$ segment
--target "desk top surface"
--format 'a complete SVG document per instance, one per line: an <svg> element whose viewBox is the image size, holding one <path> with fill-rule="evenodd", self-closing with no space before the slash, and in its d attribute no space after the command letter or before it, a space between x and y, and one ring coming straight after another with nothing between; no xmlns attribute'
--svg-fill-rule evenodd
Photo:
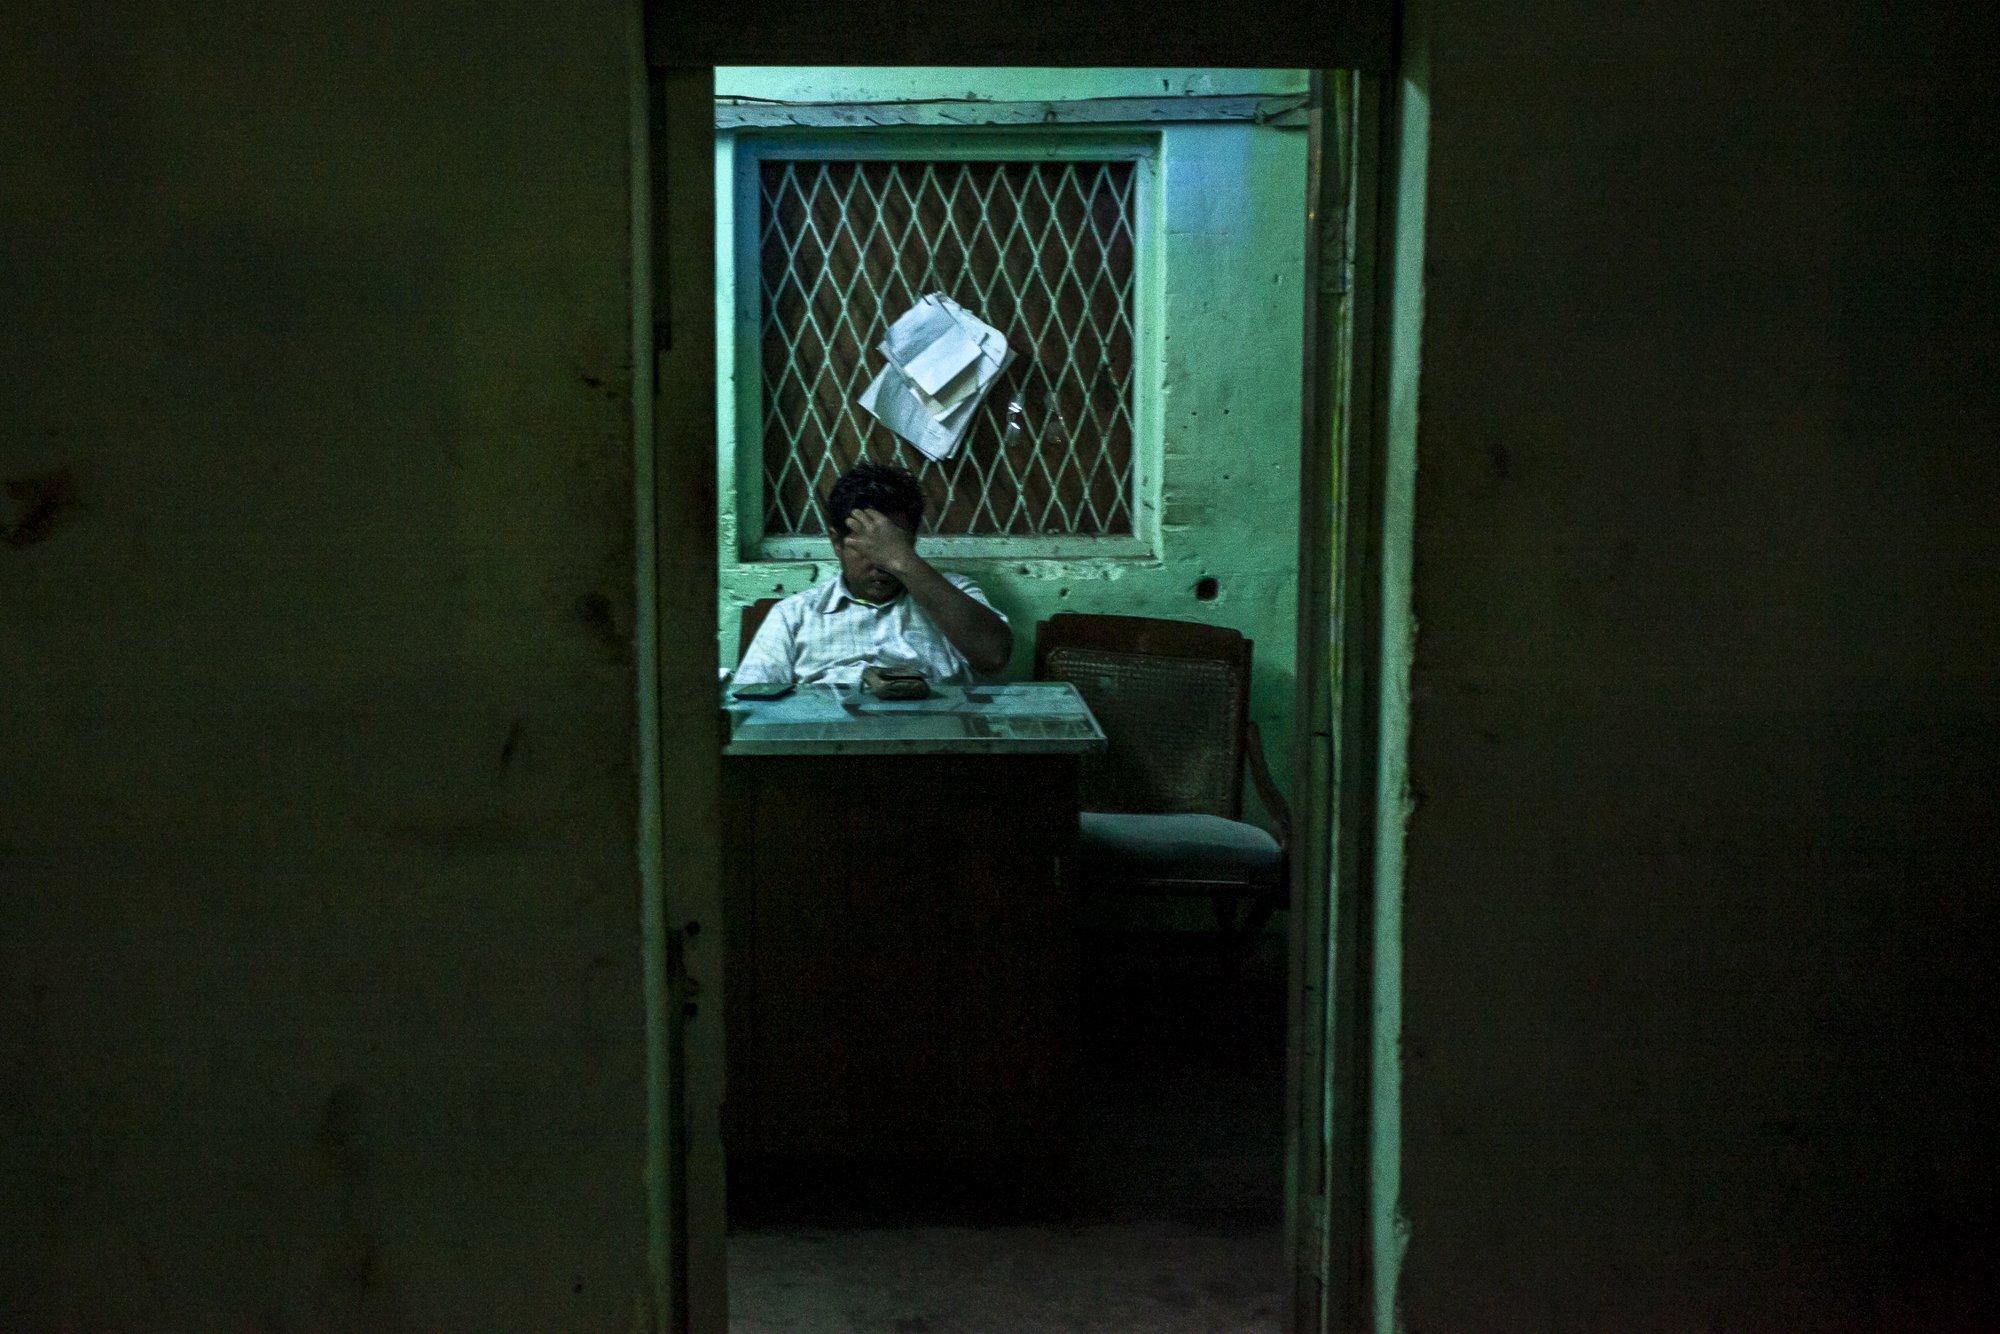
<svg viewBox="0 0 2000 1334"><path fill-rule="evenodd" d="M724 755L856 755L977 753L1022 754L1080 753L1103 748L1105 737L1084 701L1067 682L1024 682L1001 685L964 687L940 686L925 700L883 701L855 687L807 686L774 700L736 700L723 693L729 733Z"/></svg>

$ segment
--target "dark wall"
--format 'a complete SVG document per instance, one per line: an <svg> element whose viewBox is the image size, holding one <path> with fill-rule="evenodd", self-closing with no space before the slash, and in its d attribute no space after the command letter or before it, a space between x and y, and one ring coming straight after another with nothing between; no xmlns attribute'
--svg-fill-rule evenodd
<svg viewBox="0 0 2000 1334"><path fill-rule="evenodd" d="M642 1036L634 872L623 10L491 4L80 7L13 3L0 22L0 1124L0 1324L11 1329L623 1328L644 1280ZM1416 541L1417 655L1405 953L1404 1307L1412 1330L1966 1328L1992 1280L1993 850L2000 658L1992 227L2000 154L1987 25L1863 7L1442 0L1434 9L1428 299Z"/></svg>
<svg viewBox="0 0 2000 1334"><path fill-rule="evenodd" d="M1405 929L1404 1312L1411 1331L1991 1328L2000 1213L1994 1157L1996 911L1990 896L2000 803L2000 350L1996 327L2000 153L1992 21L1863 6L1441 2L1432 7L1431 152L1415 558L1416 655Z"/></svg>
<svg viewBox="0 0 2000 1334"><path fill-rule="evenodd" d="M554 14L538 4L29 4L0 10L0 745L0 1325L9 1330L628 1329L645 1281L643 1041L634 820L625 12L614 4Z"/></svg>

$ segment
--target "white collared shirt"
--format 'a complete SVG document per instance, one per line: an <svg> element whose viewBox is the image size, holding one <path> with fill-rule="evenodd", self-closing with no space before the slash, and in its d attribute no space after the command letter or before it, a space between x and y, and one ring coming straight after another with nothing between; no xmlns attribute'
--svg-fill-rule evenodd
<svg viewBox="0 0 2000 1334"><path fill-rule="evenodd" d="M913 668L935 684L972 684L976 677L968 661L906 591L887 604L873 605L852 597L838 572L827 581L782 600L772 608L743 655L732 679L736 682L790 681L802 686L816 683L855 684L868 665ZM970 578L945 572L947 581L1005 620Z"/></svg>

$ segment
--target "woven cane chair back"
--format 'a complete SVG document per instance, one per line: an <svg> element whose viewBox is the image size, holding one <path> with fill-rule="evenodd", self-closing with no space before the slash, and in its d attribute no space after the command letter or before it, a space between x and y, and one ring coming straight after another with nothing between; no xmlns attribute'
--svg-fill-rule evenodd
<svg viewBox="0 0 2000 1334"><path fill-rule="evenodd" d="M1081 806L1090 811L1212 815L1241 819L1250 642L1232 630L1150 618L1067 615L1054 616L1037 628L1036 677L1072 683L1092 710L1107 738L1106 751L1083 758L1079 776Z"/></svg>

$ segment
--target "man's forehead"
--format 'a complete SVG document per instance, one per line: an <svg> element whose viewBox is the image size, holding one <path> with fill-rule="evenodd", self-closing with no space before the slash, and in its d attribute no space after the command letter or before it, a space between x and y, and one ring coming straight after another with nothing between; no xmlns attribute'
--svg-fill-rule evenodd
<svg viewBox="0 0 2000 1334"><path fill-rule="evenodd" d="M850 517L861 514L865 510L878 514L905 532L912 535L916 534L918 525L903 515L892 514L862 506L850 511ZM846 531L835 531L834 536L837 541L847 535Z"/></svg>

